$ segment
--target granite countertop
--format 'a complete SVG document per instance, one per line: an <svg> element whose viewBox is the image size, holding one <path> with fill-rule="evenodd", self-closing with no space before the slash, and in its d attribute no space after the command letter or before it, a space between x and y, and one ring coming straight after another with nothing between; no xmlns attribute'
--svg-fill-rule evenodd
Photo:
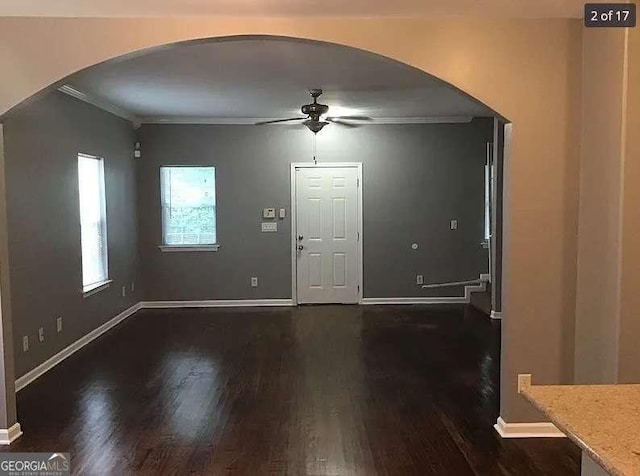
<svg viewBox="0 0 640 476"><path fill-rule="evenodd" d="M529 385L522 388L521 394L542 412L561 430L588 454L596 462L612 475L640 475L640 384L636 385L563 385L547 386Z"/></svg>

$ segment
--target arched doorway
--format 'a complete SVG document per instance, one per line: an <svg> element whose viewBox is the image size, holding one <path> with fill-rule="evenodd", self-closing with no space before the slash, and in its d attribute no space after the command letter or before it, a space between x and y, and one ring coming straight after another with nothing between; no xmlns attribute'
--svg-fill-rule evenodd
<svg viewBox="0 0 640 476"><path fill-rule="evenodd" d="M423 48L414 43L391 41L392 36L400 39L403 26L381 22L346 26L329 29L330 21L315 23L309 32L299 35L299 25L289 21L265 23L259 26L241 22L196 22L177 30L171 22L162 24L166 29L151 30L135 38L125 33L126 22L114 22L112 33L122 33L122 37L113 42L102 42L90 33L84 38L83 51L91 53L80 56L70 54L68 63L41 62L32 75L26 75L26 65L36 63L37 50L32 43L23 47L32 49L14 61L8 90L3 97L4 110L30 93L73 71L108 58L167 42L211 36L211 31L219 28L215 35L241 34L256 27L262 32L330 41L377 52L415 66L461 87L478 98L484 99L516 123L519 132L514 138L513 156L515 164L507 180L518 192L511 201L512 187L507 198L511 210L522 210L532 220L547 220L538 212L555 210L553 220L562 220L564 213L563 197L555 196L548 203L532 205L530 192L537 188L534 177L557 184L564 189L563 173L553 167L539 170L531 164L540 158L539 137L549 138L564 161L570 161L572 152L564 147L568 132L557 128L573 114L570 101L559 100L560 108L552 108L558 113L552 122L541 117L545 112L535 97L551 90L554 97L567 98L571 95L566 89L566 74L553 74L573 50L574 45L568 36L569 26L564 24L526 30L506 28L495 34L492 28L452 23L427 29L422 25L416 26L416 36L426 44L435 44L437 48ZM552 332L561 335L565 325L562 316L570 299L563 284L565 273L555 271L564 269L572 245L551 244L534 233L523 241L525 231L534 222L508 221L508 226L516 226L507 256L511 268L509 285L505 292L505 298L513 313L513 339L517 340L523 329L529 329L531 335L547 335L551 326ZM545 352L541 361L528 355L514 357L504 371L511 378L523 364L540 365L540 373L555 381L562 380L564 375L563 348L559 345L556 352ZM520 291L511 296L510 285L522 290L533 286L545 290L555 290L551 299L553 311L549 313L547 322L532 324L528 319L538 311L532 310ZM555 264L531 279L529 262L519 261L527 252L518 253L519 245L547 257L549 246L557 250ZM508 419L531 418L531 413L516 401L512 379L508 377L505 389L508 398L504 413L514 415ZM512 56L515 52L535 58L539 62L528 77L523 79ZM70 42L66 44L70 52L82 43L81 32L70 28L66 33ZM550 36L556 38L565 48L555 50L543 47L536 39ZM502 351L508 352L514 342L507 331ZM469 35L479 40L475 43L467 41ZM375 34L375 26L384 34ZM507 48L501 40L510 40ZM86 48L95 41L96 48ZM543 259L542 263L550 264L549 259Z"/></svg>

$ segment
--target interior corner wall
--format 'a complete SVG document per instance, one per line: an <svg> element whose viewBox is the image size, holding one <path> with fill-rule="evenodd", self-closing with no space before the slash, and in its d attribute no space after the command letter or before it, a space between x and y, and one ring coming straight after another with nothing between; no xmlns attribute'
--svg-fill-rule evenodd
<svg viewBox="0 0 640 476"><path fill-rule="evenodd" d="M621 141L623 133L625 54L625 32L621 29L585 29L583 39L582 149L580 167L580 198L575 341L575 383L612 383L617 380L620 291L621 194L623 167L623 150Z"/></svg>
<svg viewBox="0 0 640 476"><path fill-rule="evenodd" d="M291 242L290 163L312 161L312 134L301 126L201 125L143 125L138 133L143 157L138 161L140 236L140 252L145 300L266 299L291 297ZM424 290L416 286L416 274L423 274L426 284L478 279L488 268L487 250L482 247L484 224L484 167L487 142L492 140L493 118L484 118L465 124L366 125L358 128L347 128L331 125L317 135L317 154L319 162L363 162L363 202L364 297L402 297L463 296L462 287ZM221 249L216 252L160 252L161 225L159 172L160 165L212 165L216 167L217 233ZM261 212L264 207L287 208L287 218L278 222L278 233L260 233ZM251 276L259 277L259 288L250 288ZM458 231L450 230L450 219L458 219ZM419 244L418 250L412 250L411 243Z"/></svg>
<svg viewBox="0 0 640 476"><path fill-rule="evenodd" d="M626 100L624 146L624 164L622 220L621 288L619 339L618 383L636 383L640 382L640 312L640 229L640 55L640 29L634 28L627 31L627 61Z"/></svg>
<svg viewBox="0 0 640 476"><path fill-rule="evenodd" d="M131 292L131 284L136 275L137 251L137 225L133 147L135 133L130 122L56 91L44 96L4 119L7 193L8 233L16 376L20 376L140 300L137 292ZM86 298L82 294L80 226L78 195L77 153L84 153L104 158L105 169L109 276L114 281L109 288ZM56 317L63 317L63 332L56 333ZM23 353L22 336L29 336L29 350ZM38 330L44 327L45 341L38 342ZM121 287L126 285L127 295L121 296Z"/></svg>
<svg viewBox="0 0 640 476"><path fill-rule="evenodd" d="M4 133L4 125L0 122L0 307L0 429L7 429L17 422L15 387L15 375L13 333L13 321L11 309L11 299L7 223L6 191Z"/></svg>

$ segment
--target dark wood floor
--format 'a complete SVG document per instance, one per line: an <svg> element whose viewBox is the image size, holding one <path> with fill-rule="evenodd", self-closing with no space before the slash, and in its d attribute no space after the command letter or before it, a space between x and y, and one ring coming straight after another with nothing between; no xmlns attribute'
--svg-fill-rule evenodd
<svg viewBox="0 0 640 476"><path fill-rule="evenodd" d="M25 435L6 451L70 451L75 474L349 475L579 475L579 450L565 439L501 440L491 426L498 416L499 322L492 322L472 307L395 307L320 306L287 309L145 310L69 358L18 394L18 413Z"/></svg>

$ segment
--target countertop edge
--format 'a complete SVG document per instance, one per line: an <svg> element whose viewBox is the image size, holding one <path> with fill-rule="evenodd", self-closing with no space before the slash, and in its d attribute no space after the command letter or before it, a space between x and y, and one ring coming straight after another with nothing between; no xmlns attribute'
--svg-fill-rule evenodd
<svg viewBox="0 0 640 476"><path fill-rule="evenodd" d="M576 431L569 425L557 419L540 403L536 401L534 396L528 393L530 386L522 389L520 394L555 425L559 429L563 432L577 445L594 461L613 476L625 476L624 473L620 472L610 460L599 454L583 440L578 435Z"/></svg>

